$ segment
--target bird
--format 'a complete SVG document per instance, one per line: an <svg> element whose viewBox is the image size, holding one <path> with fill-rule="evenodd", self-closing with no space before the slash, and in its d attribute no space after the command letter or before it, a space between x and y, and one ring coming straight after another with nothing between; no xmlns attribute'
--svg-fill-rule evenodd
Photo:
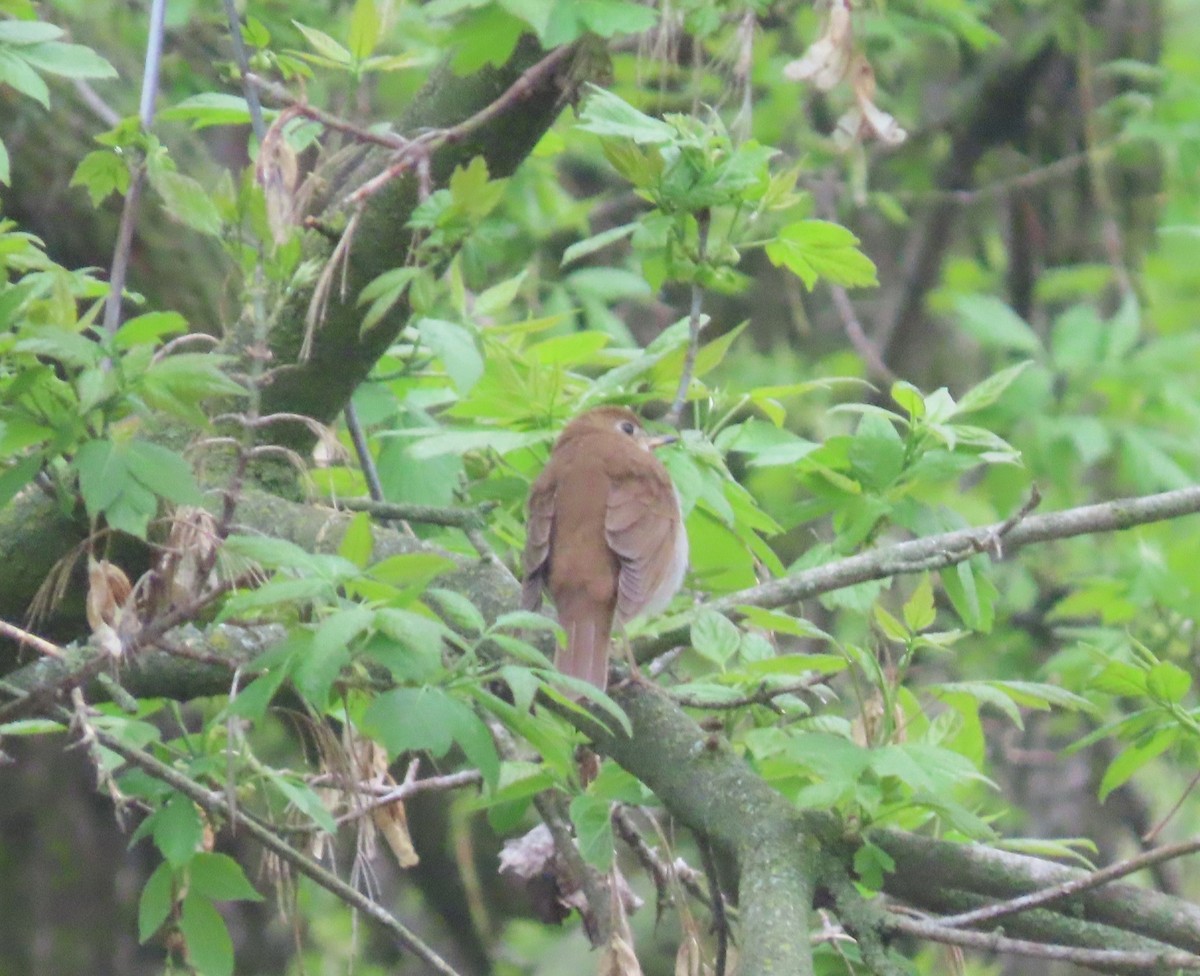
<svg viewBox="0 0 1200 976"><path fill-rule="evenodd" d="M531 487L527 509L527 538L523 556L522 604L526 610L539 610L548 590L566 635L566 646L557 648L554 663L558 671L606 689L612 628L665 608L681 585L687 567L688 543L677 491L654 449L677 440L674 435L650 436L633 410L619 406L599 406L576 417L564 427L553 448L548 462Z"/></svg>

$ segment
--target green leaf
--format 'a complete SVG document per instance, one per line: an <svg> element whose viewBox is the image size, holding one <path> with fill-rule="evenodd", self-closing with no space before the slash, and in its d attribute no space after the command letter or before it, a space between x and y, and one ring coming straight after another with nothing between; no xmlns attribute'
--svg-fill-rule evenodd
<svg viewBox="0 0 1200 976"><path fill-rule="evenodd" d="M460 394L468 393L483 374L484 364L473 335L463 326L443 320L424 318L416 323L423 344L437 355Z"/></svg>
<svg viewBox="0 0 1200 976"><path fill-rule="evenodd" d="M201 233L216 237L220 235L222 228L222 218L210 192L192 178L160 166L152 166L148 168L149 181L161 197L167 212L180 222Z"/></svg>
<svg viewBox="0 0 1200 976"><path fill-rule="evenodd" d="M316 827L326 833L334 835L337 831L337 826L331 814L321 801L320 797L306 784L293 782L285 776L274 774L269 777L272 784L296 809L309 818Z"/></svg>
<svg viewBox="0 0 1200 976"><path fill-rule="evenodd" d="M737 651L741 637L737 627L723 615L715 611L704 609L700 613L690 627L691 645L695 651L719 666L724 666Z"/></svg>
<svg viewBox="0 0 1200 976"><path fill-rule="evenodd" d="M631 235L637 228L637 223L633 222L606 230L569 246L564 252L561 261L561 265L565 266L585 256L589 255Z"/></svg>
<svg viewBox="0 0 1200 976"><path fill-rule="evenodd" d="M957 404L956 414L960 415L982 409L991 405L999 399L1017 377L1033 364L1030 359L994 374L981 382L964 394Z"/></svg>
<svg viewBox="0 0 1200 976"><path fill-rule="evenodd" d="M435 578L456 568L455 562L447 557L434 553L418 553L399 554L380 561L369 567L369 575L379 581L402 587L413 586L423 587Z"/></svg>
<svg viewBox="0 0 1200 976"><path fill-rule="evenodd" d="M32 481L42 467L43 459L40 455L33 455L22 460L0 472L0 507L6 506L10 500L28 484Z"/></svg>
<svg viewBox="0 0 1200 976"><path fill-rule="evenodd" d="M120 350L127 350L142 345L153 346L166 336L186 333L188 329L187 321L180 313L172 311L157 311L136 316L125 321L117 331L113 338L113 346Z"/></svg>
<svg viewBox="0 0 1200 976"><path fill-rule="evenodd" d="M347 41L350 53L355 60L362 61L370 56L378 44L381 27L381 20L374 0L357 0L352 11Z"/></svg>
<svg viewBox="0 0 1200 976"><path fill-rule="evenodd" d="M917 633L931 626L934 622L936 615L933 592L929 574L924 574L910 598L904 605L903 612L905 622L909 630L913 633Z"/></svg>
<svg viewBox="0 0 1200 976"><path fill-rule="evenodd" d="M1178 741L1180 731L1178 725L1159 729L1148 740L1131 746L1122 751L1109 765L1099 786L1098 798L1103 803L1110 793L1124 784L1136 773Z"/></svg>
<svg viewBox="0 0 1200 976"><path fill-rule="evenodd" d="M193 858L200 846L203 836L203 823L193 800L179 793L174 793L154 817L153 840L171 866L180 867Z"/></svg>
<svg viewBox="0 0 1200 976"><path fill-rule="evenodd" d="M811 291L819 277L842 287L873 287L878 285L875 266L858 248L859 240L846 228L830 222L818 220L804 220L786 226L780 230L776 238L765 245L765 252L774 265L785 267L799 277Z"/></svg>
<svg viewBox="0 0 1200 976"><path fill-rule="evenodd" d="M360 568L365 568L369 563L373 548L373 539L371 518L367 512L359 512L353 516L347 525L341 542L338 548L338 554Z"/></svg>
<svg viewBox="0 0 1200 976"><path fill-rule="evenodd" d="M575 831L580 852L586 862L599 871L607 871L612 865L614 854L614 845L611 821L611 801L605 798L588 794L575 796L569 805L569 812Z"/></svg>
<svg viewBox="0 0 1200 976"><path fill-rule="evenodd" d="M1028 324L1008 305L993 295L960 295L953 304L961 327L986 347L1038 355L1042 350L1041 340Z"/></svg>
<svg viewBox="0 0 1200 976"><path fill-rule="evenodd" d="M1146 687L1150 694L1160 701L1172 704L1179 704L1184 698L1190 689L1192 681L1191 676L1183 669L1169 661L1160 661L1152 667L1146 677Z"/></svg>
<svg viewBox="0 0 1200 976"><path fill-rule="evenodd" d="M232 976L234 963L233 944L224 920L211 901L194 891L189 891L183 901L179 929L186 943L188 962L203 976Z"/></svg>
<svg viewBox="0 0 1200 976"><path fill-rule="evenodd" d="M197 130L216 125L242 125L250 123L251 113L244 97L220 92L205 92L190 97L159 112L158 118L165 120L188 122ZM264 109L264 119L270 123L279 113Z"/></svg>
<svg viewBox="0 0 1200 976"><path fill-rule="evenodd" d="M53 41L63 36L63 29L48 22L33 20L8 19L0 21L0 43L21 46Z"/></svg>
<svg viewBox="0 0 1200 976"><path fill-rule="evenodd" d="M349 66L353 59L351 52L340 44L329 35L315 28L309 27L293 20L293 24L301 33L316 52L335 66Z"/></svg>
<svg viewBox="0 0 1200 976"><path fill-rule="evenodd" d="M11 181L11 165L9 153L6 145L0 140L0 182L8 186Z"/></svg>
<svg viewBox="0 0 1200 976"><path fill-rule="evenodd" d="M44 80L30 65L10 49L0 48L0 82L8 85L18 92L32 98L45 108L49 108L49 90Z"/></svg>
<svg viewBox="0 0 1200 976"><path fill-rule="evenodd" d="M430 588L425 593L423 599L457 631L473 636L481 634L488 626L483 615L471 600L457 591L441 588Z"/></svg>
<svg viewBox="0 0 1200 976"><path fill-rule="evenodd" d="M579 128L601 136L626 138L640 144L663 145L675 141L676 131L667 123L642 113L613 93L589 84L587 97L579 117Z"/></svg>
<svg viewBox="0 0 1200 976"><path fill-rule="evenodd" d="M974 573L971 561L965 561L941 571L940 576L944 589L960 619L970 629L983 633L990 632L994 619L994 601L997 594L994 586L986 575Z"/></svg>
<svg viewBox="0 0 1200 976"><path fill-rule="evenodd" d="M224 547L227 553L252 561L265 569L299 569L315 571L316 562L313 555L289 540L268 537L233 534L225 540Z"/></svg>
<svg viewBox="0 0 1200 976"><path fill-rule="evenodd" d="M189 866L188 875L188 890L215 901L233 900L248 901L260 901L264 898L250 883L239 864L226 854L202 852L196 855Z"/></svg>
<svg viewBox="0 0 1200 976"><path fill-rule="evenodd" d="M80 489L89 517L96 518L118 499L130 478L125 462L124 454L110 441L93 440L83 444L76 453L73 463L79 477Z"/></svg>
<svg viewBox="0 0 1200 976"><path fill-rule="evenodd" d="M328 581L316 577L297 579L278 577L255 589L239 591L225 601L218 616L219 621L243 617L259 617L267 611L285 611L287 616L294 616L298 608L310 601L325 599L331 596L331 587Z"/></svg>
<svg viewBox="0 0 1200 976"><path fill-rule="evenodd" d="M499 760L488 729L470 707L435 688L416 689L400 688L377 697L367 709L362 720L364 732L383 744L392 758L405 751L427 750L435 757L445 756L454 742L458 743L471 763L481 770L488 785L494 785L499 772Z"/></svg>
<svg viewBox="0 0 1200 976"><path fill-rule="evenodd" d="M158 931L167 918L174 903L175 888L173 871L170 865L164 861L155 870L145 884L139 899L138 910L138 924L139 942L144 944Z"/></svg>
<svg viewBox="0 0 1200 976"><path fill-rule="evenodd" d="M117 71L109 62L90 48L83 45L51 41L20 48L19 56L38 70L58 76L79 79L105 79L118 77Z"/></svg>
<svg viewBox="0 0 1200 976"><path fill-rule="evenodd" d="M180 455L174 451L152 442L135 440L130 442L125 453L125 464L130 474L145 487L161 497L176 504L199 505L203 498L189 463Z"/></svg>

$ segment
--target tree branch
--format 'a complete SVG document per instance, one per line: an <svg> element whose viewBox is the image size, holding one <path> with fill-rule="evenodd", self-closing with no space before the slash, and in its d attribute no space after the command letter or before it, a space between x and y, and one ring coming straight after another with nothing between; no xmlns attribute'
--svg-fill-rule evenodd
<svg viewBox="0 0 1200 976"><path fill-rule="evenodd" d="M722 597L707 604L714 610L736 618L739 607L749 605L772 609L870 580L949 567L983 553L994 552L1001 541L1010 553L1028 544L1115 531L1200 513L1200 487L1192 487L1150 495L1123 499L1027 517L1013 525L1010 520L978 528L964 529L916 539L858 554ZM686 628L681 627L651 638L644 638L634 642L635 659L641 664L688 640Z"/></svg>

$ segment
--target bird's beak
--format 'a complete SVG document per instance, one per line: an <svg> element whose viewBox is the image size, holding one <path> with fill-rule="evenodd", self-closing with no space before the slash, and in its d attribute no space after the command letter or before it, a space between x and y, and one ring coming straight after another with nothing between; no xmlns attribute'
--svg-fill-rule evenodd
<svg viewBox="0 0 1200 976"><path fill-rule="evenodd" d="M677 442L679 439L677 435L660 435L647 438L646 443L647 447L652 450Z"/></svg>

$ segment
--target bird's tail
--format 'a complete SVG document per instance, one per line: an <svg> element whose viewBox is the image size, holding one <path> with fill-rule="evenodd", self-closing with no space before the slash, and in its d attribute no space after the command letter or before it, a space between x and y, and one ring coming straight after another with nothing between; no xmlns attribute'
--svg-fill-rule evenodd
<svg viewBox="0 0 1200 976"><path fill-rule="evenodd" d="M563 673L587 681L604 691L607 685L611 638L612 611L597 610L593 607L580 612L571 612L572 608L560 608L560 620L567 635L567 646L557 648L554 661L556 669Z"/></svg>

